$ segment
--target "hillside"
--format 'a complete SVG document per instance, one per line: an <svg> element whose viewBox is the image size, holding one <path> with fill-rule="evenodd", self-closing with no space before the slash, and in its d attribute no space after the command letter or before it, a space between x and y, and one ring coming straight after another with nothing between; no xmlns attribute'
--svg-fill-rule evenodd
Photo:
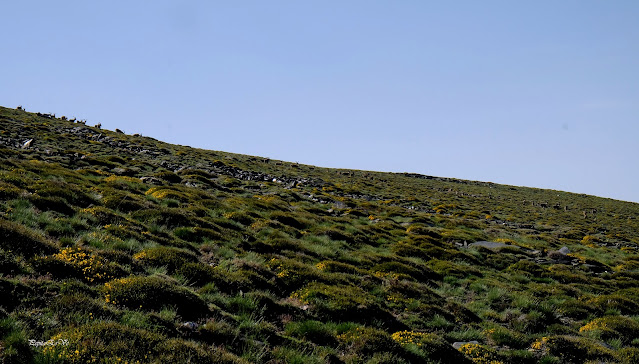
<svg viewBox="0 0 639 364"><path fill-rule="evenodd" d="M115 132L40 114L0 107L0 361L7 363L117 363L582 363L586 362L639 363L639 204L570 193L412 174L332 169L164 143L152 138Z"/></svg>

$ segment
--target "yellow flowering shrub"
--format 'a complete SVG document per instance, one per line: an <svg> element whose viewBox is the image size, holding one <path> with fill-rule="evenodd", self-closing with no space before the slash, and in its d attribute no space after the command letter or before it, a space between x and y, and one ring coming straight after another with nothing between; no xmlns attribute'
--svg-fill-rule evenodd
<svg viewBox="0 0 639 364"><path fill-rule="evenodd" d="M473 363L480 364L504 364L504 362L499 360L497 353L494 349L488 347L483 345L471 343L467 343L459 348L459 351L467 357L472 360Z"/></svg>
<svg viewBox="0 0 639 364"><path fill-rule="evenodd" d="M159 334L140 329L132 328L117 323L97 322L84 326L72 328L57 334L49 340L56 345L48 345L43 347L42 352L45 358L51 362L76 363L128 363L133 364L148 363L156 354L154 347L166 339Z"/></svg>
<svg viewBox="0 0 639 364"><path fill-rule="evenodd" d="M171 199L178 200L184 202L190 200L187 196L181 192L165 187L161 186L157 186L151 188L145 192L145 195L149 195L158 199Z"/></svg>
<svg viewBox="0 0 639 364"><path fill-rule="evenodd" d="M393 340L401 345L406 345L411 344L420 347L424 344L423 339L427 338L430 334L418 332L410 331L404 331L396 332L391 335L391 337Z"/></svg>
<svg viewBox="0 0 639 364"><path fill-rule="evenodd" d="M138 178L131 177L127 176L121 176L111 175L103 179L104 182L108 184L114 184L116 185L122 183L136 183L141 184L141 180Z"/></svg>
<svg viewBox="0 0 639 364"><path fill-rule="evenodd" d="M624 342L628 342L637 337L639 337L639 323L636 321L628 317L614 315L616 316L607 316L595 319L583 326L579 330L580 333L593 333L603 339L617 338Z"/></svg>
<svg viewBox="0 0 639 364"><path fill-rule="evenodd" d="M113 278L109 271L108 267L105 261L101 258L92 253L84 251L78 248L69 247L64 249L59 253L53 255L54 258L70 265L77 269L81 273L84 280L88 282L107 280Z"/></svg>
<svg viewBox="0 0 639 364"><path fill-rule="evenodd" d="M582 363L593 360L609 362L613 359L614 355L613 351L601 345L598 340L582 337L563 335L543 337L531 344L530 349L533 352L539 357L547 355L552 355L560 358L561 362L566 362Z"/></svg>

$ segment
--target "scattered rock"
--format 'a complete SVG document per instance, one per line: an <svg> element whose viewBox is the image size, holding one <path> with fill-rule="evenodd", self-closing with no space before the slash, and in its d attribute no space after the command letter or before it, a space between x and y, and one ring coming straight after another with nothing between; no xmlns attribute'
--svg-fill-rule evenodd
<svg viewBox="0 0 639 364"><path fill-rule="evenodd" d="M474 340L473 341L463 342L455 342L452 344L453 348L454 348L457 350L463 346L467 344L479 344L479 342Z"/></svg>
<svg viewBox="0 0 639 364"><path fill-rule="evenodd" d="M154 185L161 185L163 184L162 180L159 179L155 177L145 176L146 177L141 177L140 180L144 183Z"/></svg>
<svg viewBox="0 0 639 364"><path fill-rule="evenodd" d="M197 330L199 326L197 323L190 321L186 322L181 325L181 328L189 330Z"/></svg>

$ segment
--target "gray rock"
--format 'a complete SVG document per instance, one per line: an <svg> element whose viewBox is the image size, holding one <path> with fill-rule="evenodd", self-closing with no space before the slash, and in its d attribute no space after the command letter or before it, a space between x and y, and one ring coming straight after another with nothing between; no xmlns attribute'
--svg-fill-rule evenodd
<svg viewBox="0 0 639 364"><path fill-rule="evenodd" d="M569 254L570 252L569 248L568 248L564 246L565 247L563 247L557 251L559 251L559 252L565 255Z"/></svg>
<svg viewBox="0 0 639 364"><path fill-rule="evenodd" d="M162 185L163 183L160 179L153 177L148 176L146 177L141 177L140 179L143 183L155 185Z"/></svg>
<svg viewBox="0 0 639 364"><path fill-rule="evenodd" d="M469 341L467 342L455 342L452 344L453 348L454 348L457 350L464 345L469 344L479 344L479 342L477 341Z"/></svg>
<svg viewBox="0 0 639 364"><path fill-rule="evenodd" d="M199 326L197 323L189 321L190 322L186 322L181 325L182 328L190 330L196 330Z"/></svg>

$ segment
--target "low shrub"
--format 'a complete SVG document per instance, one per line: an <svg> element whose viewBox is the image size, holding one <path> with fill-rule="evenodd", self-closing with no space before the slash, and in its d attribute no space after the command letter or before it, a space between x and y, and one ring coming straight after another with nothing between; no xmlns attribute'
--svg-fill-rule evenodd
<svg viewBox="0 0 639 364"><path fill-rule="evenodd" d="M413 267L406 264L395 261L391 261L378 264L371 268L371 271L375 272L374 274L381 277L386 277L389 273L392 278L410 278L422 282L433 279L441 279L441 275L440 275L429 268L425 266L418 268Z"/></svg>
<svg viewBox="0 0 639 364"><path fill-rule="evenodd" d="M322 271L333 273L337 273L356 274L362 273L362 270L350 264L345 263L336 261L326 260L316 264L316 268Z"/></svg>
<svg viewBox="0 0 639 364"><path fill-rule="evenodd" d="M343 348L360 359L370 358L376 353L405 353L400 344L395 341L389 334L384 331L378 329L367 327L354 327L337 335L337 339Z"/></svg>
<svg viewBox="0 0 639 364"><path fill-rule="evenodd" d="M206 304L198 295L168 279L159 276L137 277L131 277L118 279L105 283L103 291L106 303L120 305L133 309L159 310L167 306L176 307L181 316L188 319L200 318L209 312Z"/></svg>
<svg viewBox="0 0 639 364"><path fill-rule="evenodd" d="M173 247L157 246L151 248L145 249L135 254L134 259L144 265L158 267L165 266L170 273L174 272L185 264L197 262L197 255L194 253L187 250Z"/></svg>
<svg viewBox="0 0 639 364"><path fill-rule="evenodd" d="M116 224L127 219L117 214L112 210L108 208L101 206L94 206L96 207L91 207L80 210L81 213L88 215L89 219L99 224L99 225Z"/></svg>
<svg viewBox="0 0 639 364"><path fill-rule="evenodd" d="M281 258L273 258L265 264L276 276L282 291L287 292L291 292L300 288L309 282L323 279L322 278L322 272L314 268L295 259Z"/></svg>
<svg viewBox="0 0 639 364"><path fill-rule="evenodd" d="M398 256L407 257L417 257L426 260L430 260L431 258L429 255L427 250L418 246L413 245L406 242L399 242L391 245L391 252Z"/></svg>
<svg viewBox="0 0 639 364"><path fill-rule="evenodd" d="M50 183L48 184L43 184L36 186L35 192L42 197L59 197L67 201L71 205L82 207L87 207L90 205L100 203L94 197L84 192L84 189L76 185L67 183L60 185Z"/></svg>
<svg viewBox="0 0 639 364"><path fill-rule="evenodd" d="M215 281L219 282L224 277L220 277L220 273L214 268L208 265L201 263L189 262L185 262L175 270L175 273L183 277L191 284L195 286L203 286L208 283Z"/></svg>
<svg viewBox="0 0 639 364"><path fill-rule="evenodd" d="M248 226L252 224L255 220L256 214L254 214L244 211L234 211L223 214L224 218L237 222L245 226Z"/></svg>
<svg viewBox="0 0 639 364"><path fill-rule="evenodd" d="M133 212L131 216L135 219L148 223L154 223L158 225L163 225L172 228L180 226L193 226L194 215L183 210L185 209L160 207L158 208L146 209Z"/></svg>
<svg viewBox="0 0 639 364"><path fill-rule="evenodd" d="M176 189L169 187L161 186L157 186L151 188L145 192L145 195L161 200L176 200L182 202L188 202L191 197L183 192Z"/></svg>
<svg viewBox="0 0 639 364"><path fill-rule="evenodd" d="M599 312L604 313L610 310L618 310L621 314L628 315L634 315L639 314L639 303L634 299L630 297L615 293L616 294L600 295L592 298L586 301L589 304L595 307Z"/></svg>
<svg viewBox="0 0 639 364"><path fill-rule="evenodd" d="M131 194L125 193L116 193L103 197L102 202L105 207L112 209L117 210L121 212L128 213L144 209L148 207L148 202L146 203L140 199Z"/></svg>
<svg viewBox="0 0 639 364"><path fill-rule="evenodd" d="M609 362L614 360L614 352L610 349L601 345L601 343L593 339L582 337L563 335L553 336L543 337L534 342L531 346L531 350L539 357L550 355L560 358L561 363L584 363L588 361L598 361Z"/></svg>
<svg viewBox="0 0 639 364"><path fill-rule="evenodd" d="M311 222L302 220L294 216L294 214L283 212L277 211L270 214L269 218L278 222L285 225L290 226L296 229L303 229L309 226ZM342 239L335 239L338 240L344 240Z"/></svg>
<svg viewBox="0 0 639 364"><path fill-rule="evenodd" d="M60 197L54 196L48 196L44 197L37 194L33 194L28 197L29 201L38 209L44 211L55 211L65 215L70 216L75 213L75 209L64 199Z"/></svg>
<svg viewBox="0 0 639 364"><path fill-rule="evenodd" d="M10 252L5 251L0 248L0 274L4 274L13 275L24 272L23 262L21 258Z"/></svg>
<svg viewBox="0 0 639 364"><path fill-rule="evenodd" d="M526 337L520 333L501 326L498 326L488 329L483 332L486 337L490 343L499 346L506 346L514 348L521 349L525 348L528 343Z"/></svg>
<svg viewBox="0 0 639 364"><path fill-rule="evenodd" d="M217 231L213 229L198 227L181 227L174 229L173 234L177 237L184 240L191 242L197 243L201 243L207 240L221 240L223 237L223 235Z"/></svg>
<svg viewBox="0 0 639 364"><path fill-rule="evenodd" d="M498 352L494 349L488 346L479 344L472 343L468 343L463 345L458 349L461 354L472 361L472 363L481 364L505 364L500 358Z"/></svg>
<svg viewBox="0 0 639 364"><path fill-rule="evenodd" d="M47 360L54 361L62 359L64 363L88 363L98 358L102 360L117 362L132 361L149 362L155 355L157 346L166 339L164 336L141 329L132 328L114 322L95 322L83 326L70 328L59 333L51 338L52 342L66 341L66 345L45 346L42 351L44 356Z"/></svg>
<svg viewBox="0 0 639 364"><path fill-rule="evenodd" d="M579 329L579 333L591 333L600 338L606 340L613 339L619 339L622 343L627 344L635 338L639 337L639 323L632 319L624 316L607 316L591 321Z"/></svg>
<svg viewBox="0 0 639 364"><path fill-rule="evenodd" d="M285 330L286 334L291 336L312 342L315 344L325 346L334 346L337 344L337 340L335 332L332 327L322 322L314 320L306 320L304 321L287 323Z"/></svg>
<svg viewBox="0 0 639 364"><path fill-rule="evenodd" d="M413 223L406 229L406 233L413 235L418 235L427 236L436 240L441 238L442 236L437 230L425 224L421 223Z"/></svg>
<svg viewBox="0 0 639 364"><path fill-rule="evenodd" d="M40 254L51 254L57 251L57 247L53 243L31 230L23 226L10 221L0 219L0 248L1 248L8 252L14 252L17 254L27 257L31 257Z"/></svg>
<svg viewBox="0 0 639 364"><path fill-rule="evenodd" d="M154 174L153 176L157 178L161 179L170 183L180 183L183 179L178 175L173 172L169 171L162 171Z"/></svg>
<svg viewBox="0 0 639 364"><path fill-rule="evenodd" d="M18 188L11 184L4 182L0 181L0 200L8 200L16 198L20 195L21 191L22 190Z"/></svg>
<svg viewBox="0 0 639 364"><path fill-rule="evenodd" d="M521 272L534 277L539 277L547 271L544 267L532 261L528 260L521 260L515 263L508 267L508 272Z"/></svg>
<svg viewBox="0 0 639 364"><path fill-rule="evenodd" d="M404 331L396 332L391 335L392 339L403 347L416 354L424 360L455 363L469 363L471 362L458 351L453 348L448 342L436 334L411 331Z"/></svg>
<svg viewBox="0 0 639 364"><path fill-rule="evenodd" d="M321 317L336 319L348 319L358 321L364 319L369 320L373 317L365 317L375 306L373 297L359 287L339 285L330 285L315 282L307 284L307 286L291 294L292 298L298 299L303 303L311 306L311 310L316 312Z"/></svg>
<svg viewBox="0 0 639 364"><path fill-rule="evenodd" d="M38 257L33 260L33 265L36 270L43 273L50 273L62 277L72 277L82 279L88 283L106 281L122 275L124 271L117 264L107 261L91 252L82 249L69 247L64 249L59 253L50 256Z"/></svg>
<svg viewBox="0 0 639 364"><path fill-rule="evenodd" d="M430 268L437 273L443 276L451 276L460 278L464 278L470 275L481 277L483 276L482 272L475 268L471 266L467 265L463 265L448 261L442 260L433 259L427 263Z"/></svg>

